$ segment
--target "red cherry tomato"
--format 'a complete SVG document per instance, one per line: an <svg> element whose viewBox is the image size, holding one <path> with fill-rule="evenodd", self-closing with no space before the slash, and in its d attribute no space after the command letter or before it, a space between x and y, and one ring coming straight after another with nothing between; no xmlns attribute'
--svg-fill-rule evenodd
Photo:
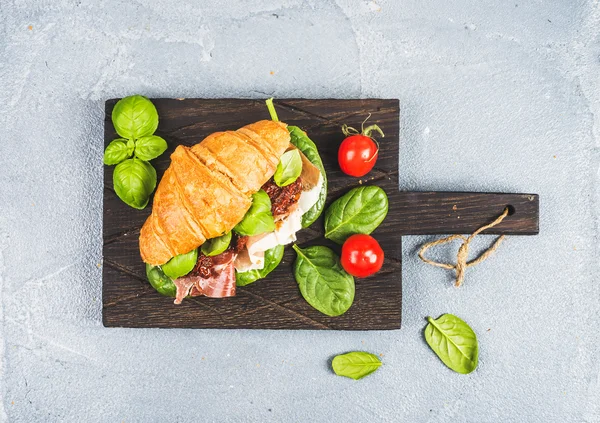
<svg viewBox="0 0 600 423"><path fill-rule="evenodd" d="M358 134L347 137L341 144L338 151L338 160L342 171L350 176L361 177L367 174L375 165L378 155L378 148L373 139L365 135Z"/></svg>
<svg viewBox="0 0 600 423"><path fill-rule="evenodd" d="M357 277L364 277L372 275L381 269L384 259L384 253L379 244L373 237L363 234L356 234L349 237L344 243L342 247L341 260L342 267L350 274Z"/></svg>

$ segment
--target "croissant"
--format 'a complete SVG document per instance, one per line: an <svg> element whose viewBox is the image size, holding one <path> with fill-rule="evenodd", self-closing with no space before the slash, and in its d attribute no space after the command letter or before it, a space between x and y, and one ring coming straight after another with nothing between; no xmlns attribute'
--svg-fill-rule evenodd
<svg viewBox="0 0 600 423"><path fill-rule="evenodd" d="M187 253L203 244L208 239L219 236L229 231L240 222L251 205L251 197L274 174L281 156L290 145L290 136L285 123L264 120L245 126L235 131L213 133L191 148L179 145L171 156L171 162L156 190L151 214L142 227L139 240L140 252L143 261L151 265L162 265L177 255Z"/></svg>

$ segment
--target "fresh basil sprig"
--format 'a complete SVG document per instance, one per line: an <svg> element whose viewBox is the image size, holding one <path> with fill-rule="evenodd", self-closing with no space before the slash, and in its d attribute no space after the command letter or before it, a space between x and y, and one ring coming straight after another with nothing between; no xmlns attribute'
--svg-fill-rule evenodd
<svg viewBox="0 0 600 423"><path fill-rule="evenodd" d="M224 252L228 248L232 238L232 232L228 232L223 235L206 241L201 247L201 251L204 255L209 256L215 256Z"/></svg>
<svg viewBox="0 0 600 423"><path fill-rule="evenodd" d="M281 157L277 166L274 176L274 180L277 185L281 187L284 187L294 182L300 175L302 171L302 160L299 152L297 149L293 149L284 153Z"/></svg>
<svg viewBox="0 0 600 423"><path fill-rule="evenodd" d="M116 165L113 175L113 182L116 193L127 205L141 210L147 205L150 196L156 186L156 172L148 161L160 156L167 148L167 144L164 139L153 134L157 128L159 120L156 108L149 99L140 95L134 95L122 99L117 102L112 112L112 121L116 131L122 138L115 139L106 148L103 161L107 165Z"/></svg>
<svg viewBox="0 0 600 423"><path fill-rule="evenodd" d="M188 253L178 255L172 258L166 263L161 266L162 270L166 275L172 279L176 279L180 277L184 276L191 272L195 266L198 258L198 250L194 249Z"/></svg>
<svg viewBox="0 0 600 423"><path fill-rule="evenodd" d="M353 189L331 204L325 214L325 237L341 245L350 235L358 233L363 234L369 234L374 231L385 218L388 211L388 199L384 190L377 186L361 186Z"/></svg>
<svg viewBox="0 0 600 423"><path fill-rule="evenodd" d="M380 359L375 355L370 353L357 351L335 356L332 362L332 368L337 375L346 377L358 380L376 371L382 364Z"/></svg>
<svg viewBox="0 0 600 423"><path fill-rule="evenodd" d="M237 286L246 286L260 279L264 278L276 268L282 260L284 252L284 245L278 245L266 251L264 257L264 267L261 269L255 269L244 272L236 272L236 280Z"/></svg>
<svg viewBox="0 0 600 423"><path fill-rule="evenodd" d="M320 246L313 246L302 249L294 244L293 248L298 255L294 266L294 275L302 295L309 304L322 313L331 316L338 316L346 312L353 303L355 291L354 278L343 269L338 256L328 247Z"/></svg>
<svg viewBox="0 0 600 423"><path fill-rule="evenodd" d="M252 204L250 208L246 213L243 219L234 227L234 231L243 236L251 236L273 231L275 228L274 218L271 212L271 202L267 193L262 189L252 195Z"/></svg>
<svg viewBox="0 0 600 423"><path fill-rule="evenodd" d="M435 320L430 317L426 317L429 323L425 329L425 340L446 366L458 373L467 374L475 370L478 364L478 343L476 335L466 322L454 315L450 314L445 314Z"/></svg>

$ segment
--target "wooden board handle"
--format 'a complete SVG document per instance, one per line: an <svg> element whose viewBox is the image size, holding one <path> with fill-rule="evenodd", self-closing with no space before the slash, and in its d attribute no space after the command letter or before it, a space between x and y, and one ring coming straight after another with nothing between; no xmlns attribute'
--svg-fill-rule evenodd
<svg viewBox="0 0 600 423"><path fill-rule="evenodd" d="M447 234L468 234L491 222L502 213L505 208L509 206L509 215L498 225L482 233L485 234L532 235L539 234L539 197L535 194L478 193L456 192L397 192L388 197L390 202L396 202L394 216L388 215L387 219L393 220L393 230L400 235Z"/></svg>

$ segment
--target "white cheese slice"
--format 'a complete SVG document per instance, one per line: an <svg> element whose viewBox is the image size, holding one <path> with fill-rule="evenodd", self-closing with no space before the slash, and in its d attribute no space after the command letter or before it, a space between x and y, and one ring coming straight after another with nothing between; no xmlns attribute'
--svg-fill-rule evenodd
<svg viewBox="0 0 600 423"><path fill-rule="evenodd" d="M311 190L302 192L298 202L298 207L283 220L279 224L278 228L272 232L249 237L246 244L246 248L239 254L235 262L235 267L237 271L242 272L255 269L260 269L264 268L264 252L278 245L286 245L296 240L296 234L302 227L302 216L307 211L318 201L320 192L324 181L320 173L318 183Z"/></svg>

